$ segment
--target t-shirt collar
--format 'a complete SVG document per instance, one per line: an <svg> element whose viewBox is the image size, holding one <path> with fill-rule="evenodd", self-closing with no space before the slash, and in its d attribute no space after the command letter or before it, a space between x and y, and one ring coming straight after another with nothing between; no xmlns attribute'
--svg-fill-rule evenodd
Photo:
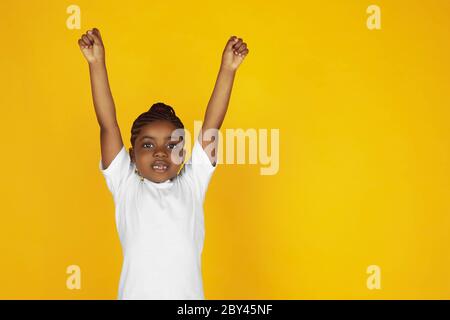
<svg viewBox="0 0 450 320"><path fill-rule="evenodd" d="M158 188L162 188L161 189L170 187L172 186L174 182L169 179L165 181L158 183L151 181L145 178L144 177L144 182L148 185Z"/></svg>

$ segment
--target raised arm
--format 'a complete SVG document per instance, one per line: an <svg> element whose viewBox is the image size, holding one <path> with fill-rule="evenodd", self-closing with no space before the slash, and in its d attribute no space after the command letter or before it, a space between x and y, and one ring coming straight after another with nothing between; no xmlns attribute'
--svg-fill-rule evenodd
<svg viewBox="0 0 450 320"><path fill-rule="evenodd" d="M233 84L236 72L239 66L247 55L249 51L245 42L240 38L232 36L228 41L223 52L221 64L212 95L208 103L202 127L202 131L199 137L199 141L206 152L212 164L214 164L217 156L215 150L217 150L218 141L218 137L217 133L223 123L227 110L231 94ZM212 134L215 138L210 138Z"/></svg>
<svg viewBox="0 0 450 320"><path fill-rule="evenodd" d="M78 41L79 46L88 63L90 76L91 88L96 116L100 127L100 137L102 162L103 170L107 168L123 146L123 142L117 121L115 107L109 84L105 61L105 52L104 47L100 33L97 28L93 28L82 35Z"/></svg>

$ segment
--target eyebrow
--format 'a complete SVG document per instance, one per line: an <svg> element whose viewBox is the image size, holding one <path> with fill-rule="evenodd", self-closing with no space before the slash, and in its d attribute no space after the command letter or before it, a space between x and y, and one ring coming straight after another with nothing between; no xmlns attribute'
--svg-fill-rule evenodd
<svg viewBox="0 0 450 320"><path fill-rule="evenodd" d="M148 135L141 137L140 140L143 140L147 138L148 139L156 140L154 137L150 136L146 136ZM164 140L169 140L173 137L169 136L164 138L166 139Z"/></svg>

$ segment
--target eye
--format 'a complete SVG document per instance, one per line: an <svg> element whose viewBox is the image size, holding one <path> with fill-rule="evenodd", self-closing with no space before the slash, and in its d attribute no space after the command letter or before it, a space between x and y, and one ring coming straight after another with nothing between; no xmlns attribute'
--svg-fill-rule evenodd
<svg viewBox="0 0 450 320"><path fill-rule="evenodd" d="M170 143L169 145L168 143L168 148L172 150L176 148L177 146L177 144L175 143Z"/></svg>
<svg viewBox="0 0 450 320"><path fill-rule="evenodd" d="M154 147L153 146L153 144L151 143L145 143L144 145L143 143L143 148L148 148L147 146L151 146L149 148Z"/></svg>

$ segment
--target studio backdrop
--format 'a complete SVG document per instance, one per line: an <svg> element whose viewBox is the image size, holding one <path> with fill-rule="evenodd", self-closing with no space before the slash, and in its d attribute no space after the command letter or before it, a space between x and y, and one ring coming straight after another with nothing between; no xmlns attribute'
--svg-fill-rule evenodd
<svg viewBox="0 0 450 320"><path fill-rule="evenodd" d="M246 40L251 52L237 72L227 115L221 130L221 158L205 198L205 245L201 256L205 299L450 299L450 59L450 2L445 0L245 1L107 1L9 0L0 2L1 19L0 88L2 154L0 246L0 299L116 299L122 260L122 253L114 219L114 203L99 169L100 139L90 91L89 72L76 40L93 26L101 30L106 50L106 64L125 146L129 149L132 120L159 100L174 107L191 135L190 152L195 131L202 120L215 81L224 44L234 34Z"/></svg>

